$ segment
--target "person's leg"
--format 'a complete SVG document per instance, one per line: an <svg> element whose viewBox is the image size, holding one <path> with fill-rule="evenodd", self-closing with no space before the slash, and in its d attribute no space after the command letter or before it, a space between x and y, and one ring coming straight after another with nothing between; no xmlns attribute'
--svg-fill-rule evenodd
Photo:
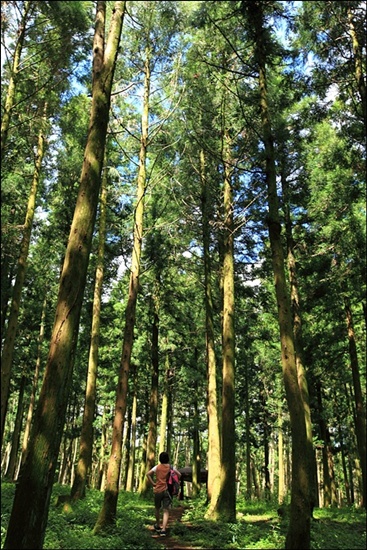
<svg viewBox="0 0 367 550"><path fill-rule="evenodd" d="M159 527L160 523L160 508L155 507L155 514L156 522L156 526Z"/></svg>
<svg viewBox="0 0 367 550"><path fill-rule="evenodd" d="M169 510L168 508L164 508L163 511L163 518L162 527L162 531L166 531L167 523L168 525L169 514Z"/></svg>

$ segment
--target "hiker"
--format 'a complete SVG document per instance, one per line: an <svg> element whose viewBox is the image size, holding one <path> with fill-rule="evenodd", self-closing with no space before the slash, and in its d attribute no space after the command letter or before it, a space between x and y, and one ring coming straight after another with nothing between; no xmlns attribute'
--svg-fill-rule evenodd
<svg viewBox="0 0 367 550"><path fill-rule="evenodd" d="M150 482L153 486L155 513L156 522L154 526L155 531L162 536L166 536L166 532L169 516L169 509L172 503L172 498L168 492L167 483L168 474L171 468L169 461L169 456L167 452L160 452L159 459L160 464L156 465L146 474ZM162 528L160 528L160 510L163 505L163 515ZM179 471L174 468L173 469L177 474L180 479L181 475ZM152 477L155 473L156 481L154 481Z"/></svg>

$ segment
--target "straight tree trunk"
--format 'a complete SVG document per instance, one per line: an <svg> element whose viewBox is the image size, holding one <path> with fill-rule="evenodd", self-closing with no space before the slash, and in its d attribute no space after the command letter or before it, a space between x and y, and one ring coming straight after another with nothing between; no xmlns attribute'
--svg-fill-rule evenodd
<svg viewBox="0 0 367 550"><path fill-rule="evenodd" d="M24 374L23 374L21 379L18 398L17 409L13 432L12 437L11 446L11 450L8 465L4 477L8 481L15 480L16 474L16 468L20 439L21 430L22 424L24 403L23 402L25 386L26 386L26 378Z"/></svg>
<svg viewBox="0 0 367 550"><path fill-rule="evenodd" d="M206 167L204 150L200 150L200 170L201 190L202 204L201 202L202 218L203 246L204 264L204 278L206 333L206 354L207 376L207 403L208 425L208 479L207 486L208 494L207 496L210 503L206 516L209 519L216 507L220 491L220 468L221 458L218 410L217 381L217 369L215 351L215 343L213 313L212 287L211 282L210 241L210 227L211 197L209 185L206 174Z"/></svg>
<svg viewBox="0 0 367 550"><path fill-rule="evenodd" d="M126 481L126 491L132 492L134 488L135 461L136 453L136 443L137 421L137 378L134 370L133 377L133 394L132 401L131 424L131 430L130 449L128 467Z"/></svg>
<svg viewBox="0 0 367 550"><path fill-rule="evenodd" d="M77 340L80 315L87 273L91 244L95 221L109 114L110 100L114 71L119 45L126 1L115 2L106 49L104 45L105 11L106 3L99 1L97 5L96 29L93 47L93 71L91 115L78 195L61 275L56 310L45 374L31 433L26 461L21 469L13 503L4 549L42 548L47 524L50 500L72 378L72 368Z"/></svg>
<svg viewBox="0 0 367 550"><path fill-rule="evenodd" d="M166 450L166 436L168 416L168 405L169 399L168 395L169 381L170 372L169 363L169 357L168 352L166 352L165 369L165 373L163 393L162 400L161 410L160 427L160 433L159 454Z"/></svg>
<svg viewBox="0 0 367 550"><path fill-rule="evenodd" d="M278 414L278 504L281 505L283 504L285 496L285 480L284 459L283 455L284 451L283 436L283 417L282 412L280 406L280 410Z"/></svg>
<svg viewBox="0 0 367 550"><path fill-rule="evenodd" d="M316 469L313 445L312 423L307 378L303 358L302 323L296 266L296 262L294 254L294 244L292 224L289 203L289 188L284 169L284 162L281 174L281 180L284 199L284 210L286 231L287 253L287 258L290 286L290 292L293 322L294 342L296 357L296 362L299 385L303 401L307 438L306 452L309 463L308 471L310 476L309 480L311 515L316 502L316 480L315 475Z"/></svg>
<svg viewBox="0 0 367 550"><path fill-rule="evenodd" d="M310 524L311 514L309 481L310 477L308 457L304 450L307 446L307 436L303 400L299 385L296 359L290 298L286 282L283 250L277 191L274 149L267 95L266 60L267 54L264 42L264 17L261 2L253 2L252 7L252 19L255 31L255 55L258 63L259 75L260 106L263 142L265 147L266 167L266 178L268 193L268 218L269 236L271 248L280 335L283 377L291 424L292 446L292 480L290 518L285 546L288 550L293 549L297 550L310 549Z"/></svg>
<svg viewBox="0 0 367 550"><path fill-rule="evenodd" d="M234 414L235 410L235 362L234 301L234 246L233 203L231 183L230 144L230 137L225 129L223 139L224 163L224 184L223 195L224 217L223 271L223 317L222 340L223 368L222 409L221 473L221 483L220 492L215 511L218 518L226 522L235 522L236 518L236 466Z"/></svg>
<svg viewBox="0 0 367 550"><path fill-rule="evenodd" d="M122 454L122 447L123 427L127 405L128 379L134 336L134 331L136 315L136 307L139 288L140 262L142 246L143 229L144 200L146 181L146 158L148 142L148 125L150 82L150 53L147 49L145 65L144 94L143 104L141 144L139 155L139 165L137 181L137 201L135 211L133 238L133 248L128 297L125 313L125 323L122 348L122 352L116 392L115 414L113 424L112 445L107 474L106 485L103 504L93 531L94 535L115 522L117 505Z"/></svg>
<svg viewBox="0 0 367 550"><path fill-rule="evenodd" d="M366 414L360 378L357 351L355 337L352 314L349 302L349 300L345 299L345 306L348 335L350 362L352 373L354 401L355 403L355 429L357 441L357 447L361 465L362 477L362 504L366 509L367 504L366 495L367 468L366 445Z"/></svg>
<svg viewBox="0 0 367 550"><path fill-rule="evenodd" d="M22 465L25 461L28 445L30 431L35 403L39 376L40 371L41 361L42 345L44 340L45 326L46 313L47 303L47 293L46 291L42 309L40 331L39 333L37 349L37 356L35 370L32 383L31 393L27 416L24 431L22 447L21 463Z"/></svg>
<svg viewBox="0 0 367 550"><path fill-rule="evenodd" d="M159 325L159 319L157 311L157 305L155 304L154 308L152 330L152 348L151 352L152 366L151 386L149 408L149 424L147 442L147 453L146 472L148 472L154 465L156 461L157 426L158 408L158 392L159 370L159 354L158 347ZM147 495L150 488L150 483L147 477L145 475L141 495Z"/></svg>
<svg viewBox="0 0 367 550"><path fill-rule="evenodd" d="M73 500L77 500L85 497L86 487L88 484L88 477L91 473L93 445L93 424L95 413L96 393L100 324L101 300L103 283L104 253L106 230L107 186L107 158L105 154L104 169L101 186L100 209L99 238L95 279L92 319L91 338L89 353L88 368L85 400L82 424L80 440L80 454L70 495Z"/></svg>
<svg viewBox="0 0 367 550"><path fill-rule="evenodd" d="M23 11L17 33L17 39L13 58L10 78L5 100L4 109L1 122L1 160L2 162L5 156L6 145L10 123L15 100L18 75L19 74L21 57L25 36L26 26L29 19L35 6L35 2L28 0L23 3Z"/></svg>
<svg viewBox="0 0 367 550"><path fill-rule="evenodd" d="M33 176L28 202L25 220L23 228L23 233L16 277L14 285L7 328L4 341L1 360L1 444L3 440L8 401L9 397L11 374L14 349L22 291L25 279L27 262L32 230L37 195L40 179L41 168L44 155L45 136L44 127L46 119L46 115L47 105L45 105L43 119L38 137L38 143Z"/></svg>

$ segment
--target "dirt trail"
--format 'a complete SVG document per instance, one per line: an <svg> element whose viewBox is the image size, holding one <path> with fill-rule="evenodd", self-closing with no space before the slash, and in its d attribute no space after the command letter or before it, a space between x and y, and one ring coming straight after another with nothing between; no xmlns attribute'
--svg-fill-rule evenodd
<svg viewBox="0 0 367 550"><path fill-rule="evenodd" d="M171 509L169 519L167 530L167 537L162 537L158 534L154 532L153 526L149 529L155 534L151 535L161 544L164 545L167 550L193 550L196 548L186 543L182 543L178 540L171 536L171 528L175 522L181 522L181 518L185 511L185 508L181 506L178 506Z"/></svg>

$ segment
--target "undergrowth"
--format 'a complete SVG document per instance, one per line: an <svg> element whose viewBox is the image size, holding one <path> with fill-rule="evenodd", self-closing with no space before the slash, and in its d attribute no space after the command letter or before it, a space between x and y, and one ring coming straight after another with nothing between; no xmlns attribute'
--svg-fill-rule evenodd
<svg viewBox="0 0 367 550"><path fill-rule="evenodd" d="M71 504L56 505L57 496L70 494L70 487L55 485L53 490L44 545L45 550L121 549L126 550L158 550L163 549L160 539L152 538L152 533L150 529L154 522L153 498L143 498L136 494L121 491L118 500L116 523L98 535L93 535L93 529L102 506L104 494L96 490L88 490L86 498ZM181 521L172 524L169 535L179 542L202 550L221 549L245 550L255 549L262 550L283 548L288 525L288 517L278 518L277 503L249 502L239 497L237 501L237 523L225 523L205 519L206 505L204 496L193 501L180 502L175 499L175 506L182 505L186 508ZM361 550L366 548L366 511L351 507L339 509L319 509L315 510L311 526L311 550ZM3 548L14 492L14 484L3 483L1 503L1 548Z"/></svg>

